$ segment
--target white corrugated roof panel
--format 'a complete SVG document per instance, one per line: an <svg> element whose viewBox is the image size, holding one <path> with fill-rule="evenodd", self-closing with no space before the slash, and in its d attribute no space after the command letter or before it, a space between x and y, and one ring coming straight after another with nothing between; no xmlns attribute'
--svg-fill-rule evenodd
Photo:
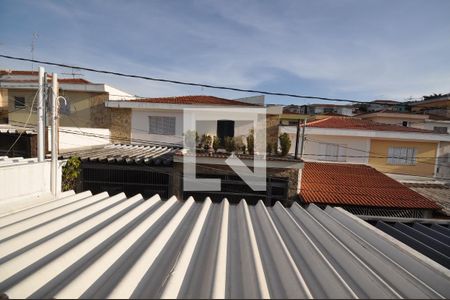
<svg viewBox="0 0 450 300"><path fill-rule="evenodd" d="M213 203L208 199L200 203L191 198L183 202L173 197L166 201L161 201L158 195L146 200L139 195L127 199L123 193L111 197L106 193L94 195L85 192L80 194L67 194L62 198L4 215L0 219L0 291L13 298L269 298L450 298L450 271L345 211L329 207L323 210L311 204L306 210L297 204L288 209L279 204L268 208L261 203L251 207L243 200L237 205L230 205L226 199L220 203Z"/></svg>

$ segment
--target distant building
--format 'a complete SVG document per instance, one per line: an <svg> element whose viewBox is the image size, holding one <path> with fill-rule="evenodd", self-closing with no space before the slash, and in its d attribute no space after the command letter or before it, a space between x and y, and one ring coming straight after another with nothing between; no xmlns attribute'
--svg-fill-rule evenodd
<svg viewBox="0 0 450 300"><path fill-rule="evenodd" d="M409 111L409 107L408 103L391 100L375 100L370 102L367 106L366 112L374 112L384 110L388 110L398 112L405 112ZM359 111L362 112L364 111Z"/></svg>
<svg viewBox="0 0 450 300"><path fill-rule="evenodd" d="M424 100L410 103L412 112L420 113L436 115L447 118L450 118L450 94L446 94L444 95L436 95L432 96L424 97Z"/></svg>
<svg viewBox="0 0 450 300"><path fill-rule="evenodd" d="M316 115L328 115L330 114L348 116L352 116L355 108L351 105L326 104L309 104L307 105L288 105L283 108L283 114L293 114Z"/></svg>

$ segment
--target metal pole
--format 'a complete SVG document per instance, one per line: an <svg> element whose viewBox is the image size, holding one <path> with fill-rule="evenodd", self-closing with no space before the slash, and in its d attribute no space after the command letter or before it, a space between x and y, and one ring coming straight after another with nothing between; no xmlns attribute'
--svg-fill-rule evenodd
<svg viewBox="0 0 450 300"><path fill-rule="evenodd" d="M298 159L298 150L299 146L300 130L300 124L301 120L299 119L298 121L296 133L296 137L295 152L295 159Z"/></svg>
<svg viewBox="0 0 450 300"><path fill-rule="evenodd" d="M37 107L38 115L37 125L38 129L37 150L37 157L39 162L44 161L45 149L44 151L45 143L45 123L44 125L45 118L44 113L45 115L44 94L44 71L45 71L43 67L39 67L39 75L38 83L39 81L38 94L38 103Z"/></svg>
<svg viewBox="0 0 450 300"><path fill-rule="evenodd" d="M53 72L52 77L52 87L50 92L51 98L51 105L52 109L51 120L51 141L52 139L51 148L51 183L52 195L57 196L58 191L57 186L58 182L58 174L57 176L58 169L57 165L58 161L58 118L59 120L58 111L58 103L57 99L58 95L58 85L57 74Z"/></svg>
<svg viewBox="0 0 450 300"><path fill-rule="evenodd" d="M302 129L301 148L300 146L300 158L303 158L304 147L305 135L305 130L307 122L307 120L305 117L304 122Z"/></svg>

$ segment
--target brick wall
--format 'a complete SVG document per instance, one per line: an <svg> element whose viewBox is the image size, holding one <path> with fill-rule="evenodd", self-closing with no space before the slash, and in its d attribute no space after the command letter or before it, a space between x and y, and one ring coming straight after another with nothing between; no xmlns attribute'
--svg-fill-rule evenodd
<svg viewBox="0 0 450 300"><path fill-rule="evenodd" d="M267 133L266 138L266 142L271 144L272 145L278 145L278 126L280 121L279 116L280 115L266 115L266 127Z"/></svg>
<svg viewBox="0 0 450 300"><path fill-rule="evenodd" d="M131 109L127 108L109 108L109 111L111 119L111 143L131 143Z"/></svg>

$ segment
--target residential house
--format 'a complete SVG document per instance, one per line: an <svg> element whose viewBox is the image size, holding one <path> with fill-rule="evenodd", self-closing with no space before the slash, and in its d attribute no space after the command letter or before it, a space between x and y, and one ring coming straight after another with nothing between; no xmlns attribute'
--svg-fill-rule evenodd
<svg viewBox="0 0 450 300"><path fill-rule="evenodd" d="M198 96L189 96L154 98L127 100L112 100L106 102L106 107L111 108L113 124L111 128L113 137L120 137L118 142L129 141L147 141L182 145L186 131L184 122L188 122L184 118L185 114L202 114L202 120L197 121L196 130L199 136L204 134L219 137L222 142L227 137L247 136L254 125L254 121L248 118L248 114L255 110L255 114L261 114L264 107L264 97L254 97L232 100L210 96L200 95ZM278 118L274 125L276 130ZM244 119L239 119L242 113Z"/></svg>
<svg viewBox="0 0 450 300"><path fill-rule="evenodd" d="M399 112L405 112L409 111L409 107L408 103L391 100L374 100L363 106L365 106L366 111L359 111L362 112L373 112L385 110L389 110Z"/></svg>
<svg viewBox="0 0 450 300"><path fill-rule="evenodd" d="M443 116L430 114L425 114L409 112L398 112L386 110L381 111L360 114L355 117L381 123L399 125L407 127L421 128L422 129L431 130L437 133L450 133L450 117L448 118Z"/></svg>
<svg viewBox="0 0 450 300"><path fill-rule="evenodd" d="M326 104L308 104L306 105L288 105L283 108L283 114L291 114L314 115L324 115L331 114L349 116L353 116L354 107L351 105Z"/></svg>
<svg viewBox="0 0 450 300"><path fill-rule="evenodd" d="M303 157L304 161L331 161L367 164L383 172L423 176L450 177L450 164L441 162L437 158L445 158L447 154L447 147L441 147L450 141L450 134L438 134L428 130L389 124L385 124L357 118L337 117L329 117L324 119L312 121L307 124L305 131L305 138ZM292 141L296 140L296 126L280 126L280 133L285 132L289 134ZM292 142L291 153L295 152L295 142Z"/></svg>
<svg viewBox="0 0 450 300"><path fill-rule="evenodd" d="M109 109L105 107L105 102L109 100L121 99L128 99L133 96L122 91L105 84L93 83L81 78L59 78L59 95L64 97L67 101L60 101L60 149L61 149L110 143L111 114ZM21 126L28 125L35 126L37 122L37 116L35 110L30 114L32 103L34 110L37 105L38 73L33 71L0 70L0 103L4 112L4 122L12 125ZM52 76L48 75L49 84Z"/></svg>
<svg viewBox="0 0 450 300"><path fill-rule="evenodd" d="M351 116L353 115L354 107L351 105L326 104L325 104L308 104L307 114L312 115L319 115L334 114L346 116Z"/></svg>
<svg viewBox="0 0 450 300"><path fill-rule="evenodd" d="M424 100L410 103L411 111L420 113L438 115L443 117L450 118L450 94L446 94L444 95L436 95L425 97L424 96Z"/></svg>

